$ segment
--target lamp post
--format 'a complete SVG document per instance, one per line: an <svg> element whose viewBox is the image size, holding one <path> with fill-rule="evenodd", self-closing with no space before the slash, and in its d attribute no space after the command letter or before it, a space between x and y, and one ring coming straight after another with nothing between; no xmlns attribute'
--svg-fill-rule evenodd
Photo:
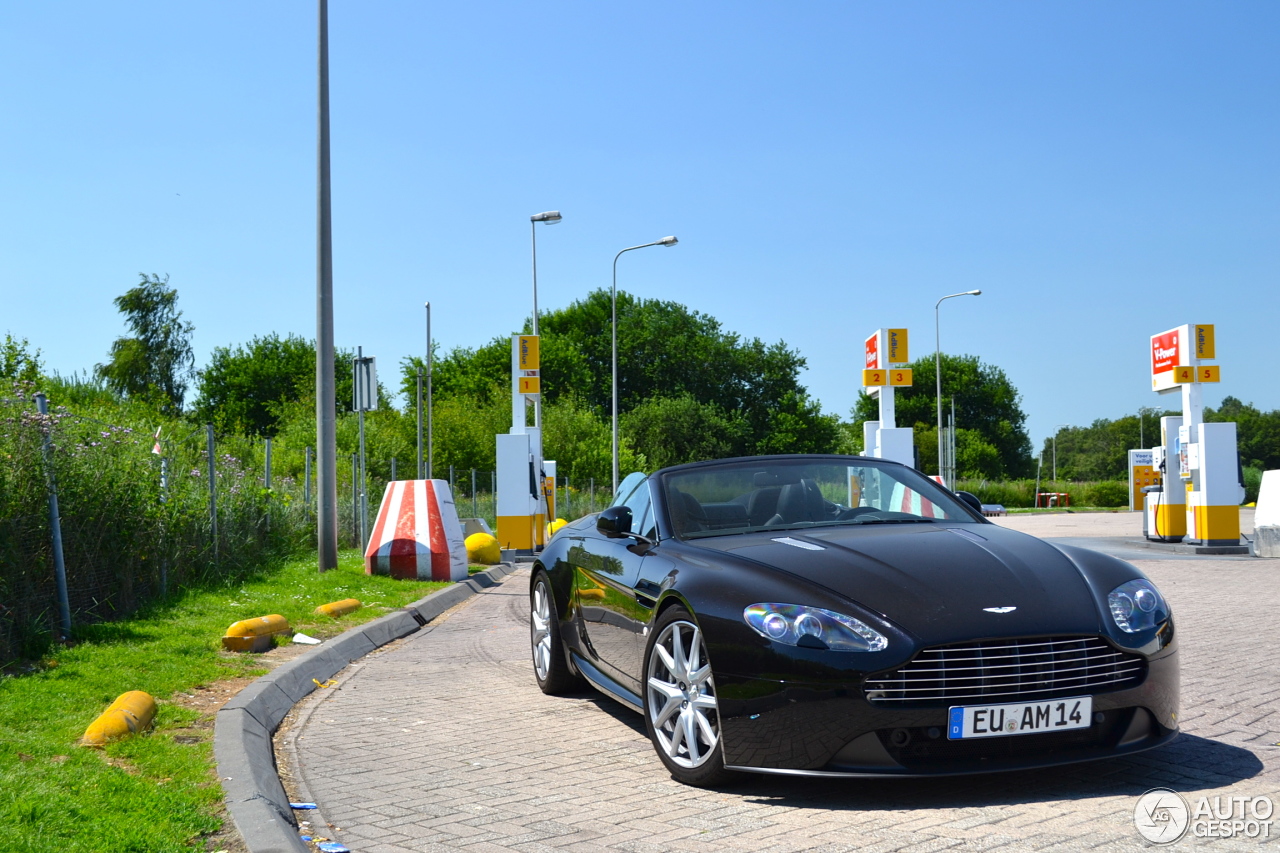
<svg viewBox="0 0 1280 853"><path fill-rule="evenodd" d="M612 476L613 492L616 496L619 482L618 400L618 378L616 296L617 261L622 254L634 250L658 245L673 246L679 242L675 236L669 236L660 240L626 248L616 254L613 264L613 281L611 289L612 362Z"/></svg>
<svg viewBox="0 0 1280 853"><path fill-rule="evenodd" d="M563 218L559 211L547 211L530 216L531 226L533 295L532 333L535 337L539 335L539 316L537 296L536 237L536 224L542 222L548 225L558 224ZM541 396L540 392L534 402L535 416L535 427L541 429Z"/></svg>
<svg viewBox="0 0 1280 853"><path fill-rule="evenodd" d="M938 467L939 475L943 477L943 452L941 395L940 357L940 306L942 301L961 296L979 296L983 292L978 289L949 295L940 298L935 305L935 362L936 384L937 435L938 451ZM953 488L955 483L948 483L948 487Z"/></svg>
<svg viewBox="0 0 1280 853"><path fill-rule="evenodd" d="M431 326L431 308L429 301L425 303L426 319L426 404L427 426L427 438L425 460L425 479L432 479L433 440L432 425L432 376L433 360Z"/></svg>
<svg viewBox="0 0 1280 853"><path fill-rule="evenodd" d="M317 195L316 385L317 547L318 571L323 572L338 566L338 530L336 452L336 420L334 346L331 203L327 0L318 0L318 120Z"/></svg>
<svg viewBox="0 0 1280 853"><path fill-rule="evenodd" d="M1067 424L1060 424L1055 426L1055 431L1053 435L1053 480L1055 484L1057 483L1056 462L1056 438L1062 427L1070 426Z"/></svg>

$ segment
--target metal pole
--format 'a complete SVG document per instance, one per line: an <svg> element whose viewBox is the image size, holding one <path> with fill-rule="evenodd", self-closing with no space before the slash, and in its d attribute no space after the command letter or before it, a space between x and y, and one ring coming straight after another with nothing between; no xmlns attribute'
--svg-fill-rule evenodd
<svg viewBox="0 0 1280 853"><path fill-rule="evenodd" d="M616 254L613 263L613 272L611 290L611 317L612 339L611 345L612 359L612 472L613 492L617 491L619 479L618 399L618 377L616 292L617 294L616 277L618 260L623 253L656 245L674 245L674 238L667 238L663 240L625 248Z"/></svg>
<svg viewBox="0 0 1280 853"><path fill-rule="evenodd" d="M476 486L476 469L472 468L471 471L471 492L473 512L472 513L472 517L478 517L477 507Z"/></svg>
<svg viewBox="0 0 1280 853"><path fill-rule="evenodd" d="M329 114L327 0L318 0L318 121L317 278L316 414L317 430L317 485L318 497L317 518L318 570L322 572L337 567L338 528L336 462L336 382L334 374L334 351Z"/></svg>
<svg viewBox="0 0 1280 853"><path fill-rule="evenodd" d="M433 475L433 437L432 428L433 424L432 381L433 356L431 330L431 312L430 303L426 302L427 369L426 377L427 386L427 401L426 405L427 423L426 468L426 479L431 479Z"/></svg>
<svg viewBox="0 0 1280 853"><path fill-rule="evenodd" d="M397 467L397 459L393 456L390 462L390 478L392 481L396 481Z"/></svg>
<svg viewBox="0 0 1280 853"><path fill-rule="evenodd" d="M208 471L211 532L215 562L217 562L219 554L217 520L216 491L216 446L213 426L209 423L206 428L207 466Z"/></svg>
<svg viewBox="0 0 1280 853"><path fill-rule="evenodd" d="M359 472L359 463L358 454L354 453L351 455L352 465L352 490L353 526L353 537L356 541L356 546L359 547L363 544L360 540L359 517L359 484L358 480Z"/></svg>
<svg viewBox="0 0 1280 853"><path fill-rule="evenodd" d="M935 364L936 386L937 422L937 438L938 470L939 476L943 476L943 446L941 412L940 346L940 306L941 298L935 305Z"/></svg>
<svg viewBox="0 0 1280 853"><path fill-rule="evenodd" d="M310 508L311 504L311 492L312 462L311 449L308 445L304 451L304 505Z"/></svg>
<svg viewBox="0 0 1280 853"><path fill-rule="evenodd" d="M937 430L938 452L938 467L939 475L946 479L943 470L943 447L942 424L940 363L940 305L942 301L960 296L971 295L981 295L981 290L973 290L965 292L948 295L941 298L935 303L935 357L936 391ZM948 483L948 487L953 487L954 484Z"/></svg>
<svg viewBox="0 0 1280 853"><path fill-rule="evenodd" d="M417 448L417 458L416 475L417 479L423 479L423 425L422 421L423 393L423 370L418 367L416 381L416 407L417 421L416 426Z"/></svg>
<svg viewBox="0 0 1280 853"><path fill-rule="evenodd" d="M272 480L272 438L265 438L265 465L264 488L270 491Z"/></svg>
<svg viewBox="0 0 1280 853"><path fill-rule="evenodd" d="M536 221L531 220L532 257L533 277L533 298L532 333L535 337L539 335L539 317L537 297L536 236ZM534 400L534 426L540 430L541 426L541 393Z"/></svg>
<svg viewBox="0 0 1280 853"><path fill-rule="evenodd" d="M65 641L70 639L71 627L71 617L60 521L60 515L52 455L51 426L48 420L48 410L47 399L43 393L37 392L34 397L38 411L41 416L42 451L45 467L53 558L60 619L61 639Z"/></svg>
<svg viewBox="0 0 1280 853"><path fill-rule="evenodd" d="M449 469L449 478L448 480L451 492L452 492L454 488L455 474L455 469L453 464L450 464Z"/></svg>
<svg viewBox="0 0 1280 853"><path fill-rule="evenodd" d="M359 499L357 510L359 525L359 543L363 546L368 528L367 509L367 463L365 439L365 391L363 387L366 376L363 365L362 347L357 346L357 359L354 363L354 379L353 386L356 399L356 406L358 417L359 447L358 495Z"/></svg>
<svg viewBox="0 0 1280 853"><path fill-rule="evenodd" d="M1052 454L1053 462L1052 467L1054 484L1056 484L1057 480L1056 467L1056 443L1057 431L1056 428L1053 437L1053 456Z"/></svg>

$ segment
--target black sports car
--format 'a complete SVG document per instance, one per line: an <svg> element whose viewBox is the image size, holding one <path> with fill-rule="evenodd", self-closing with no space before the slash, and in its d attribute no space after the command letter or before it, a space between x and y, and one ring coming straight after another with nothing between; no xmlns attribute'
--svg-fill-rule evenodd
<svg viewBox="0 0 1280 853"><path fill-rule="evenodd" d="M815 775L936 775L1038 767L1137 752L1165 743L1177 734L1179 677L1173 619L1166 601L1141 571L1119 559L1082 549L1055 545L987 522L974 495L952 493L912 468L878 459L839 456L770 456L690 464L626 478L612 507L560 529L534 563L531 584L531 634L535 675L544 693L560 693L588 683L643 714L657 753L675 778L690 785L716 785L735 771Z"/></svg>

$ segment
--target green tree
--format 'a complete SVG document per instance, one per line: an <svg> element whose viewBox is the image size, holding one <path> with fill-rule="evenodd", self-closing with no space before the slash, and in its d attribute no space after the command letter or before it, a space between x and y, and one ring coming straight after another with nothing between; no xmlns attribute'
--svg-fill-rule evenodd
<svg viewBox="0 0 1280 853"><path fill-rule="evenodd" d="M653 401L690 399L700 406L710 406L746 429L744 436L736 432L711 445L736 447L741 452L798 452L834 449L839 440L836 418L824 416L797 379L805 359L781 342L771 345L724 331L717 320L673 302L641 299L618 293L618 378L619 414L626 414ZM604 419L610 418L612 394L610 293L600 289L568 307L547 312L540 317L541 368L544 408L570 395ZM433 363L432 381L435 397L459 395L486 400L491 393L506 397L511 382L510 337L505 335L477 349L459 348ZM404 359L402 389L413 401L420 358ZM678 458L638 437L636 450L650 458ZM700 437L688 435L676 443L683 448L708 447ZM666 406L661 412L674 417L679 409ZM677 418L662 427L668 429L681 421Z"/></svg>
<svg viewBox="0 0 1280 853"><path fill-rule="evenodd" d="M740 414L726 412L713 403L700 403L690 393L673 398L655 398L645 401L620 418L620 429L641 451L654 470L686 462L743 455L749 452L750 428Z"/></svg>
<svg viewBox="0 0 1280 853"><path fill-rule="evenodd" d="M95 372L114 391L125 396L153 399L165 413L174 414L182 410L188 379L193 369L194 357L190 341L195 325L181 320L182 313L176 308L177 290L168 286L168 277L140 274L141 283L113 301L125 318L133 337L120 337L112 344L109 363L96 365Z"/></svg>
<svg viewBox="0 0 1280 853"><path fill-rule="evenodd" d="M1218 408L1206 408L1204 417L1207 422L1235 422L1237 426L1237 441L1241 460L1245 466L1266 470L1280 469L1280 410L1264 412L1229 395Z"/></svg>
<svg viewBox="0 0 1280 853"><path fill-rule="evenodd" d="M940 362L944 418L949 417L953 399L957 432L957 464L960 476L1015 478L1032 475L1031 443L1025 429L1026 417L1020 406L1020 396L1002 369L983 363L973 355L942 355ZM919 467L927 471L937 471L936 393L934 360L931 356L916 360L910 365L916 378L914 385L895 389L896 425L913 427ZM878 402L861 392L852 414L858 435L865 420L878 420ZM989 453L972 442L979 441L995 449L997 460L992 460ZM963 439L963 431L977 434ZM966 469L965 464L976 465L976 469Z"/></svg>
<svg viewBox="0 0 1280 853"><path fill-rule="evenodd" d="M32 352L27 338L15 339L7 331L0 346L0 378L34 383L40 379L42 373L39 348Z"/></svg>
<svg viewBox="0 0 1280 853"><path fill-rule="evenodd" d="M277 434L284 404L300 400L314 400L316 357L314 342L295 335L284 337L272 333L262 337L254 337L248 344L214 349L208 366L198 373L198 393L193 405L193 416L200 422L213 424L221 430L270 437ZM352 367L354 355L350 350L336 350L335 355L335 391L337 412L352 411Z"/></svg>

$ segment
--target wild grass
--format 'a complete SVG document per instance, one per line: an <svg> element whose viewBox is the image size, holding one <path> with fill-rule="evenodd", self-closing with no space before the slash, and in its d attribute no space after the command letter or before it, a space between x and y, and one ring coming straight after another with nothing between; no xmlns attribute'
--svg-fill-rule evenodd
<svg viewBox="0 0 1280 853"><path fill-rule="evenodd" d="M242 619L277 613L287 618L293 631L324 639L407 604L447 584L404 581L364 574L359 551L342 552L339 568L320 575L313 557L291 560L231 584L200 591L187 590L169 602L146 607L131 619L76 627L74 641L21 671L0 676L0 849L14 853L154 853L205 849L205 840L221 826L221 791L212 759L212 714L188 701L214 682L258 676L268 671L261 656L223 652L219 641L229 625ZM94 749L76 745L85 729L120 693L139 689L154 696L159 705L153 731ZM345 598L358 598L364 607L337 619L312 613L317 605Z"/></svg>

